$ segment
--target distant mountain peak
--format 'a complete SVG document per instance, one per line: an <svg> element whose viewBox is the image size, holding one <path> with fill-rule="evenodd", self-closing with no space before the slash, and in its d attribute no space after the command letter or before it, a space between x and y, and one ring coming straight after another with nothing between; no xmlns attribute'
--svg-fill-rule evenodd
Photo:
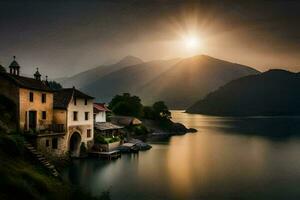
<svg viewBox="0 0 300 200"><path fill-rule="evenodd" d="M281 73L289 74L293 74L293 72L288 71L284 69L270 69L263 74L283 74Z"/></svg>
<svg viewBox="0 0 300 200"><path fill-rule="evenodd" d="M140 58L133 56L129 55L123 58L118 62L116 64L125 66L134 65L135 65L143 63L143 59L142 61Z"/></svg>

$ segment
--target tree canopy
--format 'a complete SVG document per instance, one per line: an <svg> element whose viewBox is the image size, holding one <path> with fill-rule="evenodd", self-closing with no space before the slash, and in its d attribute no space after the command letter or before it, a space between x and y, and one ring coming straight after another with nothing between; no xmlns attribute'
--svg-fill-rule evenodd
<svg viewBox="0 0 300 200"><path fill-rule="evenodd" d="M136 96L132 96L128 93L124 93L123 95L116 95L109 104L109 108L113 111L113 113L120 115L131 116L138 117L142 117L143 111L143 105L141 104L141 100L140 98Z"/></svg>
<svg viewBox="0 0 300 200"><path fill-rule="evenodd" d="M163 101L157 101L159 102L155 102L152 107L153 111L154 118L157 119L171 119L171 113L166 105Z"/></svg>
<svg viewBox="0 0 300 200"><path fill-rule="evenodd" d="M55 81L49 81L48 83L50 88L54 90L57 90L62 88L62 85L59 83Z"/></svg>
<svg viewBox="0 0 300 200"><path fill-rule="evenodd" d="M143 106L140 98L136 96L132 96L128 93L124 93L123 95L116 95L111 101L109 105L109 107L113 112L114 113L120 115L131 116L148 119L156 120L160 120L160 121L164 120L166 121L171 119L171 113L165 103L162 101L155 102L152 106Z"/></svg>
<svg viewBox="0 0 300 200"><path fill-rule="evenodd" d="M144 114L144 118L146 119L161 120L167 120L171 119L171 113L166 105L163 101L157 101L159 102L155 102L152 106L145 106L143 110Z"/></svg>

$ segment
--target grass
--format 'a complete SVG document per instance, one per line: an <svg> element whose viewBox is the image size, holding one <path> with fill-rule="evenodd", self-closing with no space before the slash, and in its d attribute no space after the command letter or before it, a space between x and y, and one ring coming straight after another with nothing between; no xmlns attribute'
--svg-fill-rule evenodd
<svg viewBox="0 0 300 200"><path fill-rule="evenodd" d="M0 133L0 199L30 199L34 200L45 199L45 200L60 199L110 199L109 195L109 191L105 191L101 197L95 198L70 184L59 180L49 175L49 173L42 167L36 163L25 153L22 141L24 139L19 135L8 135Z"/></svg>

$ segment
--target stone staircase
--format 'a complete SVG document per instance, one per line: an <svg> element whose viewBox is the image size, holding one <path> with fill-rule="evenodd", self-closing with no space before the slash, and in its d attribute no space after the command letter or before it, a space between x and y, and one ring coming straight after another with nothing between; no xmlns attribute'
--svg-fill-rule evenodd
<svg viewBox="0 0 300 200"><path fill-rule="evenodd" d="M55 177L59 178L60 176L59 172L56 170L55 166L48 161L42 154L38 152L34 146L28 142L25 141L24 144L25 147L39 163L43 166Z"/></svg>

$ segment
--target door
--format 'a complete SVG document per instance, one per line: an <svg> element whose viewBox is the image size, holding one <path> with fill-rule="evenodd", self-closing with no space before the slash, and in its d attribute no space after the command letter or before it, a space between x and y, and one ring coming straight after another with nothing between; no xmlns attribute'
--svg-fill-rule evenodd
<svg viewBox="0 0 300 200"><path fill-rule="evenodd" d="M37 122L36 124L37 118L37 112L35 111L29 111L29 129L34 130L36 129Z"/></svg>

